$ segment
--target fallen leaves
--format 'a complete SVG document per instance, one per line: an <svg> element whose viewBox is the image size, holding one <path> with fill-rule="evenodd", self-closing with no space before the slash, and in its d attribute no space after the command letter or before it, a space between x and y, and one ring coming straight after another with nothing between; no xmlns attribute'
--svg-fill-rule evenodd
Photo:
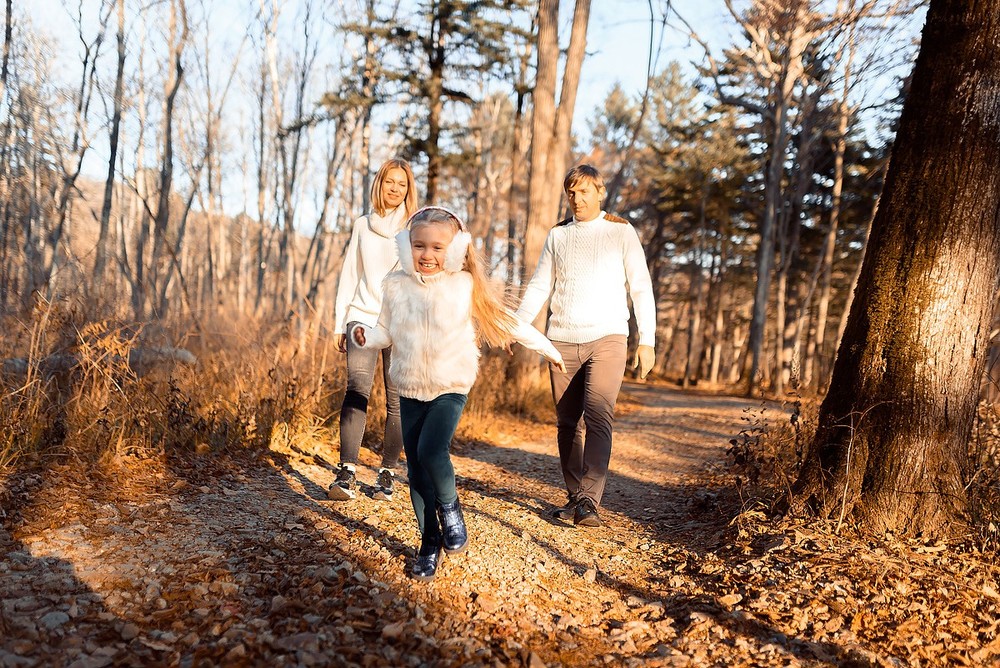
<svg viewBox="0 0 1000 668"><path fill-rule="evenodd" d="M455 461L473 542L467 554L446 557L434 583L415 583L405 573L418 539L404 486L395 500L383 504L365 497L344 505L327 502L321 494L333 473L321 464L324 444L279 445L268 464L217 463L213 469L120 471L114 485L88 485L69 467L49 482L32 481L32 500L13 536L0 536L0 666L12 655L29 656L39 664L66 663L71 641L83 666L138 663L429 665L873 665L986 665L1000 660L1000 600L995 566L984 557L959 552L956 545L888 540L877 544L837 536L830 525L771 518L758 509L743 510L725 471L675 474L665 462L684 448L698 446L699 457L726 449L696 429L706 414L637 405L618 427L613 475L598 531L548 521L545 510L563 501L550 426L490 424L495 440L461 444ZM666 441L660 424L676 424L689 441ZM710 397L698 397L699 407L725 415ZM378 466L374 454L365 450L363 465Z"/></svg>

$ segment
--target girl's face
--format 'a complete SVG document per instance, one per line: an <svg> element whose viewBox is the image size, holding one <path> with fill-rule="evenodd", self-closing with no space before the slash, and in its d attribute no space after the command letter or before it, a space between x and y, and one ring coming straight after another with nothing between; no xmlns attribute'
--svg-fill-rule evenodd
<svg viewBox="0 0 1000 668"><path fill-rule="evenodd" d="M393 168L386 171L381 186L381 191L384 205L387 210L392 210L399 206L404 200L407 194L408 186L406 174L404 170L400 168Z"/></svg>
<svg viewBox="0 0 1000 668"><path fill-rule="evenodd" d="M442 223L430 223L428 224L421 224L411 229L410 238L414 265L418 273L425 276L433 275L443 271L446 251L456 233L450 224Z"/></svg>

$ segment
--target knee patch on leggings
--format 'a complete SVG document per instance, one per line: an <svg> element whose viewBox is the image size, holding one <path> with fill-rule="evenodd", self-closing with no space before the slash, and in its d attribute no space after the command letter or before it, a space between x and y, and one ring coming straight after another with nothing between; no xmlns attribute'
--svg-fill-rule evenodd
<svg viewBox="0 0 1000 668"><path fill-rule="evenodd" d="M345 394L343 405L344 408L356 409L362 412L366 412L368 404L368 397L354 390L348 390Z"/></svg>

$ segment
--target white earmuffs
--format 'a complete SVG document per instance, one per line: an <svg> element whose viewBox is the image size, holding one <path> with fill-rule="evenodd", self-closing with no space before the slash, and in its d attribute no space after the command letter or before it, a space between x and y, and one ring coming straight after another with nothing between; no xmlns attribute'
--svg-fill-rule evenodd
<svg viewBox="0 0 1000 668"><path fill-rule="evenodd" d="M446 250L444 269L449 272L458 272L463 269L468 249L472 239L471 234L464 230L456 233Z"/></svg>
<svg viewBox="0 0 1000 668"><path fill-rule="evenodd" d="M397 246L399 266L406 273L412 275L417 274L413 259L410 241L410 232L408 228L403 228L395 237Z"/></svg>

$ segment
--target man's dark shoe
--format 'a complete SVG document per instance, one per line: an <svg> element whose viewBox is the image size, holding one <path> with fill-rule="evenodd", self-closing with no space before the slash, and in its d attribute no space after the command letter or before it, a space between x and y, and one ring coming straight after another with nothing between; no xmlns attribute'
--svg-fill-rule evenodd
<svg viewBox="0 0 1000 668"><path fill-rule="evenodd" d="M574 518L575 513L578 502L576 499L571 499L563 506L555 508L550 511L550 517L564 521L569 521Z"/></svg>
<svg viewBox="0 0 1000 668"><path fill-rule="evenodd" d="M439 562L441 553L441 543L439 537L428 538L426 536L422 540L420 549L411 572L414 578L421 581L430 581L434 579Z"/></svg>
<svg viewBox="0 0 1000 668"><path fill-rule="evenodd" d="M596 508L594 501L588 497L583 497L576 506L574 516L574 524L578 526L593 527L597 527L601 526L601 521Z"/></svg>
<svg viewBox="0 0 1000 668"><path fill-rule="evenodd" d="M392 500L394 492L394 474L390 469L382 467L379 471L376 482L376 486L374 498L378 500Z"/></svg>
<svg viewBox="0 0 1000 668"><path fill-rule="evenodd" d="M334 482L330 486L328 490L327 495L330 500L344 501L354 499L356 495L357 481L353 470L341 464Z"/></svg>
<svg viewBox="0 0 1000 668"><path fill-rule="evenodd" d="M459 502L457 498L454 502L446 504L437 504L437 511L443 536L443 544L445 552L452 554L462 552L468 544L468 534Z"/></svg>

